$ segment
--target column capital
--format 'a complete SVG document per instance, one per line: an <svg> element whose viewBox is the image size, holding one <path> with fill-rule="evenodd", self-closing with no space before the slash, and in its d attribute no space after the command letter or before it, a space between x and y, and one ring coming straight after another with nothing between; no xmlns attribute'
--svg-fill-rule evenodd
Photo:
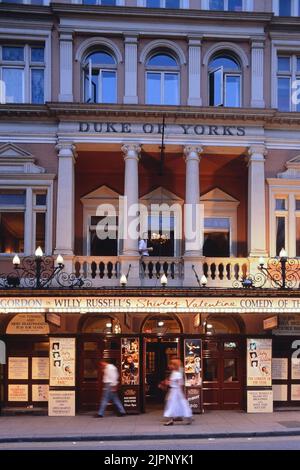
<svg viewBox="0 0 300 470"><path fill-rule="evenodd" d="M264 49L265 45L265 37L261 36L263 37L252 37L251 40L251 48Z"/></svg>
<svg viewBox="0 0 300 470"><path fill-rule="evenodd" d="M58 157L62 158L73 158L74 160L75 161L77 157L76 147L73 143L69 142L58 142L55 147L58 152Z"/></svg>
<svg viewBox="0 0 300 470"><path fill-rule="evenodd" d="M139 33L137 31L136 33L132 32L133 33L128 33L124 34L124 40L125 44L137 44L138 42Z"/></svg>
<svg viewBox="0 0 300 470"><path fill-rule="evenodd" d="M195 160L199 161L200 160L200 156L203 151L203 147L201 146L192 145L188 145L184 147L184 155L185 161L191 160Z"/></svg>
<svg viewBox="0 0 300 470"><path fill-rule="evenodd" d="M254 161L265 161L265 157L266 157L268 152L264 144L257 144L257 145L253 145L248 148L248 160L249 162Z"/></svg>
<svg viewBox="0 0 300 470"><path fill-rule="evenodd" d="M125 143L121 148L122 151L124 155L124 160L129 159L134 159L139 160L140 156L141 148L140 144L136 143Z"/></svg>
<svg viewBox="0 0 300 470"><path fill-rule="evenodd" d="M189 46L193 46L200 47L202 43L202 36L197 36L189 35L188 38L188 44Z"/></svg>

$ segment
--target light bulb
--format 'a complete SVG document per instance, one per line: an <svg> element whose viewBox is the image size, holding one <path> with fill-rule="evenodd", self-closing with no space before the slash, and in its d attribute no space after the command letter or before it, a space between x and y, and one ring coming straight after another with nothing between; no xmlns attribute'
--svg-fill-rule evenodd
<svg viewBox="0 0 300 470"><path fill-rule="evenodd" d="M18 255L15 255L13 259L13 265L15 266L19 266L20 264L20 259Z"/></svg>
<svg viewBox="0 0 300 470"><path fill-rule="evenodd" d="M126 286L127 284L127 278L125 274L122 274L120 280L120 285L122 286Z"/></svg>
<svg viewBox="0 0 300 470"><path fill-rule="evenodd" d="M62 256L62 255L59 254L56 259L56 263L58 266L62 266L64 264L64 260Z"/></svg>
<svg viewBox="0 0 300 470"><path fill-rule="evenodd" d="M207 278L204 274L201 278L201 281L200 282L202 286L206 286L208 282Z"/></svg>
<svg viewBox="0 0 300 470"><path fill-rule="evenodd" d="M36 249L35 254L36 257L41 257L43 256L43 252L40 246Z"/></svg>
<svg viewBox="0 0 300 470"><path fill-rule="evenodd" d="M168 284L168 280L165 274L164 274L161 276L161 280L160 281L162 286L164 287Z"/></svg>

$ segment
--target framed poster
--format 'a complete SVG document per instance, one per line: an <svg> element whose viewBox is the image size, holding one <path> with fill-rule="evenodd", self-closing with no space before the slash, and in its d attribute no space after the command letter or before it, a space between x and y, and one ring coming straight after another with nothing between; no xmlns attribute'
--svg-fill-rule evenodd
<svg viewBox="0 0 300 470"><path fill-rule="evenodd" d="M292 358L291 360L292 376L292 380L300 380L300 359L298 358Z"/></svg>
<svg viewBox="0 0 300 470"><path fill-rule="evenodd" d="M202 383L202 373L201 350L201 339L184 339L184 364L185 386L188 387L201 387Z"/></svg>
<svg viewBox="0 0 300 470"><path fill-rule="evenodd" d="M54 390L49 390L49 399L48 416L75 416L75 391Z"/></svg>
<svg viewBox="0 0 300 470"><path fill-rule="evenodd" d="M50 362L50 386L59 387L75 387L75 367L76 345L75 338L50 338L49 360Z"/></svg>
<svg viewBox="0 0 300 470"><path fill-rule="evenodd" d="M247 338L247 387L272 387L272 339L260 339L262 338L251 339Z"/></svg>
<svg viewBox="0 0 300 470"><path fill-rule="evenodd" d="M288 386L285 384L273 384L273 401L282 401L286 402L288 399Z"/></svg>
<svg viewBox="0 0 300 470"><path fill-rule="evenodd" d="M47 402L48 400L49 390L49 386L46 384L33 384L32 387L32 401L35 402Z"/></svg>
<svg viewBox="0 0 300 470"><path fill-rule="evenodd" d="M28 385L18 384L9 384L8 387L8 401L15 402L28 402Z"/></svg>
<svg viewBox="0 0 300 470"><path fill-rule="evenodd" d="M300 384L293 384L291 387L291 400L294 401L299 401L300 403Z"/></svg>
<svg viewBox="0 0 300 470"><path fill-rule="evenodd" d="M273 413L273 394L272 390L247 390L247 413Z"/></svg>
<svg viewBox="0 0 300 470"><path fill-rule="evenodd" d="M139 385L139 371L140 367L139 362L139 338L121 338L121 385Z"/></svg>
<svg viewBox="0 0 300 470"><path fill-rule="evenodd" d="M11 380L28 380L28 357L9 357L8 360L8 379Z"/></svg>
<svg viewBox="0 0 300 470"><path fill-rule="evenodd" d="M288 359L286 358L273 358L272 361L272 380L287 380L288 378Z"/></svg>
<svg viewBox="0 0 300 470"><path fill-rule="evenodd" d="M49 358L47 357L33 357L32 360L32 379L35 380L48 380L49 378Z"/></svg>

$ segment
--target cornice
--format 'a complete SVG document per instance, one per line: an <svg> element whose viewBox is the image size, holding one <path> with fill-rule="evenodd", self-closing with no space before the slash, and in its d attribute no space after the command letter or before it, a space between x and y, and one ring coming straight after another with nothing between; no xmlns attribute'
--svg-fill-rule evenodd
<svg viewBox="0 0 300 470"><path fill-rule="evenodd" d="M0 17L4 18L5 17L14 17L14 19L19 17L23 17L23 15L36 15L40 19L44 17L49 17L53 16L52 8L49 6L40 5L24 4L0 3Z"/></svg>

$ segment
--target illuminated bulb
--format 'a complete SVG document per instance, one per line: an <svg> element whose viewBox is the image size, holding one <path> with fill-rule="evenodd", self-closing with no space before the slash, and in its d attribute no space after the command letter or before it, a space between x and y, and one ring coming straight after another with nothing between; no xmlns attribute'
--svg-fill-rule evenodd
<svg viewBox="0 0 300 470"><path fill-rule="evenodd" d="M106 324L106 328L112 328L112 323L111 322L107 322Z"/></svg>
<svg viewBox="0 0 300 470"><path fill-rule="evenodd" d="M13 265L15 266L19 266L20 264L20 259L18 255L15 255L13 259Z"/></svg>
<svg viewBox="0 0 300 470"><path fill-rule="evenodd" d="M43 256L43 252L41 248L42 247L38 247L35 252L35 256L37 257L41 257Z"/></svg>
<svg viewBox="0 0 300 470"><path fill-rule="evenodd" d="M164 273L161 277L161 280L160 280L162 287L164 287L168 284L168 280L165 274Z"/></svg>
<svg viewBox="0 0 300 470"><path fill-rule="evenodd" d="M283 248L282 248L279 255L281 259L282 258L287 258L288 256L287 251Z"/></svg>
<svg viewBox="0 0 300 470"><path fill-rule="evenodd" d="M60 266L64 264L64 260L62 256L59 254L56 259L56 263L59 267Z"/></svg>
<svg viewBox="0 0 300 470"><path fill-rule="evenodd" d="M208 281L206 276L204 274L201 278L201 284L203 287L207 285Z"/></svg>
<svg viewBox="0 0 300 470"><path fill-rule="evenodd" d="M120 285L124 287L125 286L127 285L127 278L125 274L122 274L121 278L120 279Z"/></svg>
<svg viewBox="0 0 300 470"><path fill-rule="evenodd" d="M265 264L265 261L263 257L260 257L259 260L259 265L262 266Z"/></svg>
<svg viewBox="0 0 300 470"><path fill-rule="evenodd" d="M164 321L158 321L158 326L160 327L164 326Z"/></svg>

